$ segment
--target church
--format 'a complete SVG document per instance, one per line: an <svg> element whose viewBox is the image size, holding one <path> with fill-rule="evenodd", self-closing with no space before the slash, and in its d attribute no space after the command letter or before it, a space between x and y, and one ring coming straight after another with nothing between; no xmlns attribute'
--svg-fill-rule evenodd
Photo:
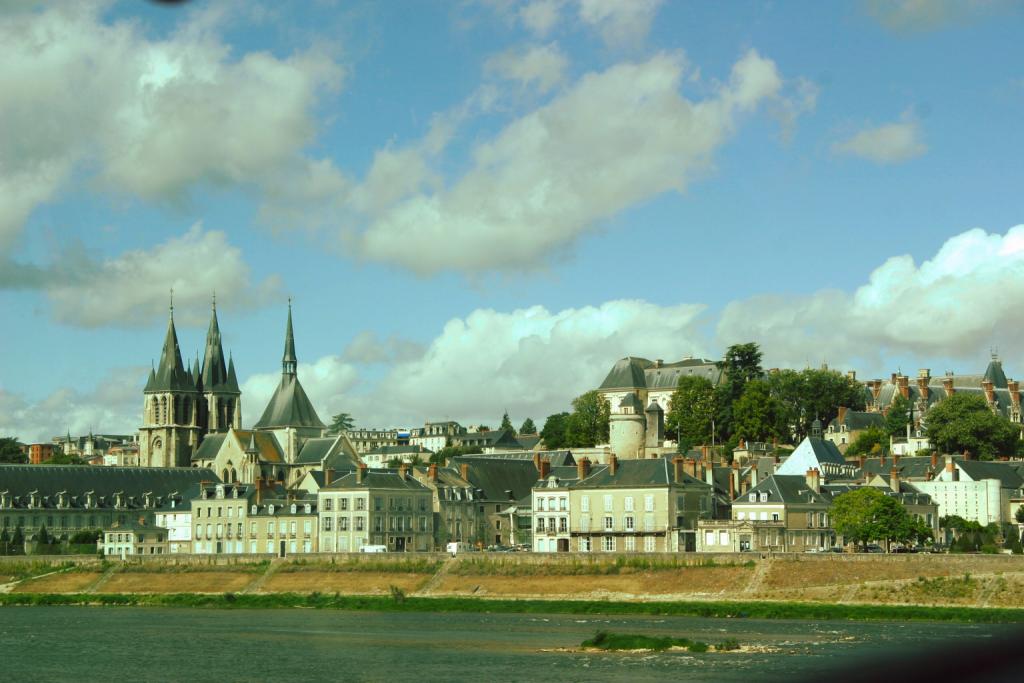
<svg viewBox="0 0 1024 683"><path fill-rule="evenodd" d="M261 480L291 485L299 481L308 471L333 468L339 471L354 470L359 463L355 450L345 435L329 436L298 378L291 305L289 301L281 379L262 415L251 430L242 430L241 394L232 357L225 360L216 308L214 300L202 365L197 356L191 370L182 361L171 307L167 331L158 366L152 369L144 389L143 425L140 429L140 465L148 467L198 467L211 469L225 482L254 483Z"/></svg>

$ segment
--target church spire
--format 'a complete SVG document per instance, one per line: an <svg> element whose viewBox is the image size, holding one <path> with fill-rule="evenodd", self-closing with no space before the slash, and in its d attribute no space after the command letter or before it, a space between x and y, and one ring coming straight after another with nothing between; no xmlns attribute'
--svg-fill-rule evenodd
<svg viewBox="0 0 1024 683"><path fill-rule="evenodd" d="M174 323L173 312L173 298L170 307L168 326L159 364L156 370L152 383L147 383L147 391L194 390L190 382L182 360Z"/></svg>
<svg viewBox="0 0 1024 683"><path fill-rule="evenodd" d="M212 301L212 309L210 322L207 335L206 344L202 368L202 382L204 389L211 390L224 384L227 380L227 370L223 355L222 341L216 309L216 299L214 294Z"/></svg>
<svg viewBox="0 0 1024 683"><path fill-rule="evenodd" d="M291 298L288 299L288 317L287 322L285 346L282 364L283 368L283 374L288 375L296 375L297 358L295 348L292 320Z"/></svg>

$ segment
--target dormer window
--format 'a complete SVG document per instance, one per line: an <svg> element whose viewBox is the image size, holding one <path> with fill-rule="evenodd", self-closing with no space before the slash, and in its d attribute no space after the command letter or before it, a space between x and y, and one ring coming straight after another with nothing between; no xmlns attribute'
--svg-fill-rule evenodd
<svg viewBox="0 0 1024 683"><path fill-rule="evenodd" d="M290 510L291 514L295 514L297 511L297 506L294 504L292 504Z"/></svg>
<svg viewBox="0 0 1024 683"><path fill-rule="evenodd" d="M760 501L763 502L767 502L768 500L769 495L767 492L764 492L760 493Z"/></svg>
<svg viewBox="0 0 1024 683"><path fill-rule="evenodd" d="M304 508L304 512L307 514L311 514L311 504L305 504Z"/></svg>
<svg viewBox="0 0 1024 683"><path fill-rule="evenodd" d="M749 502L757 502L757 494L755 493L750 493L749 496Z"/></svg>
<svg viewBox="0 0 1024 683"><path fill-rule="evenodd" d="M256 515L257 513L257 505L253 504L251 507L251 513L252 515Z"/></svg>
<svg viewBox="0 0 1024 683"><path fill-rule="evenodd" d="M269 504L271 505L268 505L268 514L274 515L275 507L273 504Z"/></svg>

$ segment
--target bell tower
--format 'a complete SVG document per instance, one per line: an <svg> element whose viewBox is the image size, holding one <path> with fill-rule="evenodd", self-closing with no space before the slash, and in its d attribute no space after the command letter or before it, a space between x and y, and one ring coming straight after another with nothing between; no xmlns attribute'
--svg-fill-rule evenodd
<svg viewBox="0 0 1024 683"><path fill-rule="evenodd" d="M239 389L232 357L225 363L216 307L216 300L214 296L212 304L212 309L201 373L196 371L197 389L202 396L198 423L203 433L227 432L229 428L241 429L241 402Z"/></svg>

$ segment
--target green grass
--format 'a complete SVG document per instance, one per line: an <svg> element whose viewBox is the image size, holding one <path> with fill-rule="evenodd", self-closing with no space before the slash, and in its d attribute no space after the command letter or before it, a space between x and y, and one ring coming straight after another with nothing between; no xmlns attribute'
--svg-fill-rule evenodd
<svg viewBox="0 0 1024 683"><path fill-rule="evenodd" d="M244 573L262 573L266 571L270 563L266 560L252 563L244 562L225 564L202 563L192 564L181 564L146 562L121 564L114 563L118 572L129 573L148 573L161 574L209 572ZM104 565L108 568L112 563L104 561Z"/></svg>
<svg viewBox="0 0 1024 683"><path fill-rule="evenodd" d="M420 559L403 559L399 560L364 560L356 561L328 562L320 560L296 560L283 565L276 571L280 573L294 573L310 571L321 572L335 572L342 573L359 572L383 574L398 573L433 574L440 569L442 562L434 560Z"/></svg>
<svg viewBox="0 0 1024 683"><path fill-rule="evenodd" d="M235 594L229 599L223 594L60 594L13 593L0 595L0 606L23 605L107 605L230 608L299 608L423 612L582 614L616 615L629 614L721 618L834 620L870 621L875 620L986 623L1024 623L1024 609L887 605L840 605L815 603L703 601L653 602L487 599L464 597L429 598L408 596L400 600L389 596L349 596L337 594Z"/></svg>
<svg viewBox="0 0 1024 683"><path fill-rule="evenodd" d="M692 652L704 653L709 650L708 644L702 642L668 636L654 636L635 634L616 634L603 631L598 631L593 638L583 641L580 647L611 651L634 650L643 650L664 651L674 647L685 648Z"/></svg>

